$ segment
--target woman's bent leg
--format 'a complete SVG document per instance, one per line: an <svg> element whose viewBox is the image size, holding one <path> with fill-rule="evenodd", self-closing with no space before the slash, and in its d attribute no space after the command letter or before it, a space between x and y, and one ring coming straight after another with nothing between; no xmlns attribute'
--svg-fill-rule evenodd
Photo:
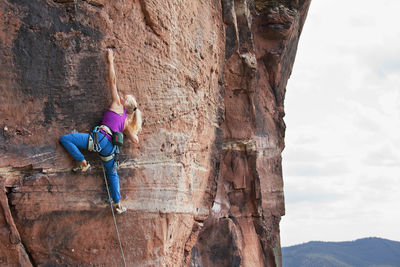
<svg viewBox="0 0 400 267"><path fill-rule="evenodd" d="M60 141L61 143L73 158L79 162L80 162L84 161L84 157L82 153L80 152L79 148L83 149L87 149L88 147L88 142L89 134L87 133L71 133L73 134L68 134L61 137Z"/></svg>
<svg viewBox="0 0 400 267"><path fill-rule="evenodd" d="M109 182L110 182L110 189L113 201L115 202L113 203L119 203L121 198L120 193L119 177L117 171L114 167L114 159L107 162L103 162L103 164L105 168Z"/></svg>

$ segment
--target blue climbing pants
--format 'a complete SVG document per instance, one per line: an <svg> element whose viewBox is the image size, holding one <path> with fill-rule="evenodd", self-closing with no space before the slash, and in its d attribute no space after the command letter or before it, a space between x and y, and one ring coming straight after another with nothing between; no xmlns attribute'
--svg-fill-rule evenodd
<svg viewBox="0 0 400 267"><path fill-rule="evenodd" d="M79 149L88 149L88 145L89 133L71 133L61 137L60 142L74 159L80 162L84 160L84 156ZM114 203L119 203L121 198L120 193L119 177L116 169L114 165L115 160L113 159L105 163L103 160L103 165L110 183L110 189L111 193ZM99 132L98 135L99 140L101 140L100 147L103 149L98 153L102 156L106 156L110 155L113 151L114 146L110 140L105 137L103 133Z"/></svg>

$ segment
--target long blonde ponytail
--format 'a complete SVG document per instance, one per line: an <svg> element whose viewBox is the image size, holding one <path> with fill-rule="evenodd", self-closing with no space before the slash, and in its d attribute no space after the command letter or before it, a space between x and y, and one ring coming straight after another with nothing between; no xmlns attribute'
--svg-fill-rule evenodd
<svg viewBox="0 0 400 267"><path fill-rule="evenodd" d="M138 109L136 109L133 114L131 120L129 120L129 125L131 128L134 134L137 135L142 129L142 114L140 110Z"/></svg>
<svg viewBox="0 0 400 267"><path fill-rule="evenodd" d="M133 134L137 135L142 129L142 115L141 111L137 108L137 104L136 99L132 96L134 95L126 95L125 105L127 110L127 114L129 115L128 120L128 125L131 129Z"/></svg>

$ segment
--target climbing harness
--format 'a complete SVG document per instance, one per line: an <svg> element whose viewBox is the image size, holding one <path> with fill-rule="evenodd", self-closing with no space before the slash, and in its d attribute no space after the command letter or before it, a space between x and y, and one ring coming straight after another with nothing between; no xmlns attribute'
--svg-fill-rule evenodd
<svg viewBox="0 0 400 267"><path fill-rule="evenodd" d="M108 135L112 136L112 132L109 127L105 126L106 125L102 125L100 126L96 126L93 130L89 135L88 145L88 149L89 151L100 152L102 149L100 145L100 143L106 136L106 134L110 134ZM100 141L98 134L102 129L104 133L106 133Z"/></svg>
<svg viewBox="0 0 400 267"><path fill-rule="evenodd" d="M97 153L101 152L102 148L101 149L100 142L105 138L105 134L107 134L111 136L114 147L113 150L110 155L106 156L101 156L99 153L99 158L100 157L102 161L107 162L115 158L115 167L118 167L119 163L119 147L123 145L123 133L119 132L112 132L112 131L108 126L104 125L99 125L101 126L96 126L93 131L89 134L88 146L88 150L91 151L97 152ZM105 133L102 139L98 141L98 133L102 130L104 134Z"/></svg>
<svg viewBox="0 0 400 267"><path fill-rule="evenodd" d="M100 143L106 136L106 134L110 135L113 139L114 134L113 133L109 127L104 125L100 125L102 126L96 126L93 130L89 135L88 144L88 149L89 151L93 151L98 153L101 152L102 148L100 144ZM103 162L107 162L115 158L115 165L118 166L119 162L119 147L118 145L114 145L112 152L107 156L103 156L99 154L99 156ZM100 141L98 133L102 130L103 135L104 134L103 138Z"/></svg>
<svg viewBox="0 0 400 267"><path fill-rule="evenodd" d="M114 223L117 235L120 248L123 261L124 265L124 267L126 267L126 263L124 255L124 253L121 242L120 237L116 220L113 207L112 204L111 195L109 189L107 180L105 170L103 164L102 165L104 178L108 195L108 199L110 204L111 209Z"/></svg>

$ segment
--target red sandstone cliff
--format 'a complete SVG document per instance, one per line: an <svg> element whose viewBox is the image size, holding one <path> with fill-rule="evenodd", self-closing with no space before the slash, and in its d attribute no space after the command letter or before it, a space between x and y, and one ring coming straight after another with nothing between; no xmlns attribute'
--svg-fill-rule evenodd
<svg viewBox="0 0 400 267"><path fill-rule="evenodd" d="M57 142L61 136L72 131L87 131L98 123L110 100L106 84L105 47L115 46L118 89L136 96L145 118L140 145L124 145L120 173L123 200L130 211L117 218L127 264L133 266L281 266L279 234L279 221L284 212L281 154L284 144L283 102L286 86L293 64L299 37L311 0L212 0L208 1L104 0L2 0L0 4L0 154L0 265L17 266L85 265L114 266L122 264L109 206L103 204L106 197L100 164L95 154L86 153L96 167L88 175L71 175L72 160Z"/></svg>

